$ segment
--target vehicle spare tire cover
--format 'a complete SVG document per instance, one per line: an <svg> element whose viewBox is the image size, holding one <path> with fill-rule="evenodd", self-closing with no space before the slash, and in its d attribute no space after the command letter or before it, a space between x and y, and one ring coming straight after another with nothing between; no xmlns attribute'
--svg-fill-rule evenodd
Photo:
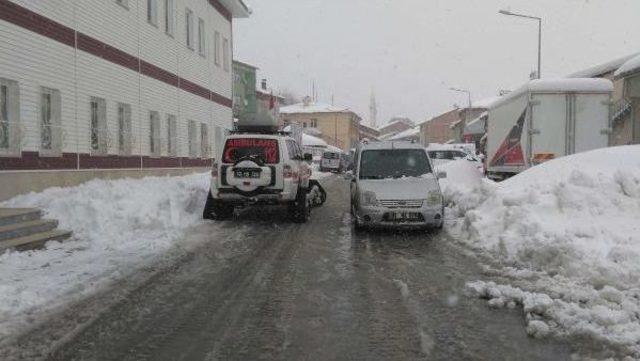
<svg viewBox="0 0 640 361"><path fill-rule="evenodd" d="M232 185L237 189L243 192L251 192L266 184L262 184L261 179L235 179L235 174L231 173L231 178L234 178L234 181L228 182ZM260 170L262 175L264 175L265 169L258 164L252 160L243 160L234 165L234 168L254 168Z"/></svg>

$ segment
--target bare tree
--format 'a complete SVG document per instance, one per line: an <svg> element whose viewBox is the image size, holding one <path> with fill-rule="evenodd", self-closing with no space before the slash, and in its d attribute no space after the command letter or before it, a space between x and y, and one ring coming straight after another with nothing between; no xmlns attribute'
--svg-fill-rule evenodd
<svg viewBox="0 0 640 361"><path fill-rule="evenodd" d="M282 106L283 105L284 106L296 104L301 102L301 98L292 91L288 89L283 89L280 94L284 99Z"/></svg>

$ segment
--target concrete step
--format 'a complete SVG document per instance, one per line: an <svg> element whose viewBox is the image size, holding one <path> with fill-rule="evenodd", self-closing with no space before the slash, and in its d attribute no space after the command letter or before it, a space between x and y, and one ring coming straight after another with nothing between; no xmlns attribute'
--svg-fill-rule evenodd
<svg viewBox="0 0 640 361"><path fill-rule="evenodd" d="M0 227L2 226L19 223L41 219L42 214L39 209L31 208L0 208Z"/></svg>
<svg viewBox="0 0 640 361"><path fill-rule="evenodd" d="M50 231L32 234L27 236L0 241L0 254L6 250L11 248L22 251L23 250L33 249L43 247L46 242L51 241L61 241L69 238L73 233L69 231L59 230L55 229Z"/></svg>
<svg viewBox="0 0 640 361"><path fill-rule="evenodd" d="M56 228L58 224L57 220L40 219L36 220L2 226L0 226L0 241L21 237L27 236L33 234L45 232L50 231Z"/></svg>

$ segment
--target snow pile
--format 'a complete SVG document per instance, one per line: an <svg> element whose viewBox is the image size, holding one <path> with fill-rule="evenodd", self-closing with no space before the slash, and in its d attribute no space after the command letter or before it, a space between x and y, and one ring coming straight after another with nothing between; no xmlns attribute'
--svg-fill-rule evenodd
<svg viewBox="0 0 640 361"><path fill-rule="evenodd" d="M595 337L626 348L640 358L640 146L626 146L597 150L562 158L540 165L502 183L492 186L475 208L466 213L465 229L470 243L502 265L514 265L517 269L510 269L505 276L518 287L471 284L476 293L491 299L494 305L507 305L512 302L526 306L531 295L545 295L552 300L542 311L533 313L548 323L551 330ZM545 334L537 322L532 334Z"/></svg>
<svg viewBox="0 0 640 361"><path fill-rule="evenodd" d="M187 229L200 221L209 181L206 173L179 177L150 177L142 179L94 180L75 187L48 189L42 192L19 196L2 204L9 207L38 207L44 210L45 216L60 220L60 228L74 231L73 239L63 243L49 242L45 250L21 252L6 252L0 255L0 340L11 334L15 335L17 327L28 325L28 320L66 303L90 294L116 280L126 277L127 273L145 265L171 248Z"/></svg>
<svg viewBox="0 0 640 361"><path fill-rule="evenodd" d="M493 189L493 182L484 178L477 168L477 163L464 159L457 160L443 163L437 167L438 172L447 172L447 177L439 180L444 199L450 212L459 216L464 216L467 210L472 209L479 205Z"/></svg>

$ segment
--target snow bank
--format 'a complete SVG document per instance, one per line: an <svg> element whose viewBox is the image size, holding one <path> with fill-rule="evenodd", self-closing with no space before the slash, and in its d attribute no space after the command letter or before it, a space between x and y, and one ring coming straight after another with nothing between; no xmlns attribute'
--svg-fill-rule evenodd
<svg viewBox="0 0 640 361"><path fill-rule="evenodd" d="M489 285L484 288L471 285L478 293L486 295L488 291L494 304L501 305L513 301L523 305L528 292L548 296L552 301L540 315L541 321L550 322L551 328L572 334L588 335L625 347L640 358L640 227L640 146L625 146L597 150L558 159L533 168L507 181L492 186L475 205L470 206L465 218L465 232L471 245L484 252L499 264L516 266L517 271L510 270L505 276L517 287ZM532 327L534 334L544 334L537 325ZM454 195L455 198L464 200L468 195Z"/></svg>
<svg viewBox="0 0 640 361"><path fill-rule="evenodd" d="M437 171L443 171L447 173L447 177L439 180L445 201L449 210L447 213L453 213L460 217L464 215L467 210L475 208L482 201L487 198L487 193L491 192L493 182L484 178L476 167L477 163L464 159L447 162L437 166Z"/></svg>
<svg viewBox="0 0 640 361"><path fill-rule="evenodd" d="M75 187L49 189L42 192L19 196L3 203L2 206L19 207L38 207L44 210L46 216L60 220L60 227L74 232L73 239L63 243L49 242L45 250L22 252L6 252L0 255L0 341L10 335L14 335L21 326L28 326L28 320L75 299L79 299L124 276L129 272L145 265L174 246L185 230L199 222L206 197L209 179L206 173L177 177L151 177L142 179L104 180L94 180Z"/></svg>

